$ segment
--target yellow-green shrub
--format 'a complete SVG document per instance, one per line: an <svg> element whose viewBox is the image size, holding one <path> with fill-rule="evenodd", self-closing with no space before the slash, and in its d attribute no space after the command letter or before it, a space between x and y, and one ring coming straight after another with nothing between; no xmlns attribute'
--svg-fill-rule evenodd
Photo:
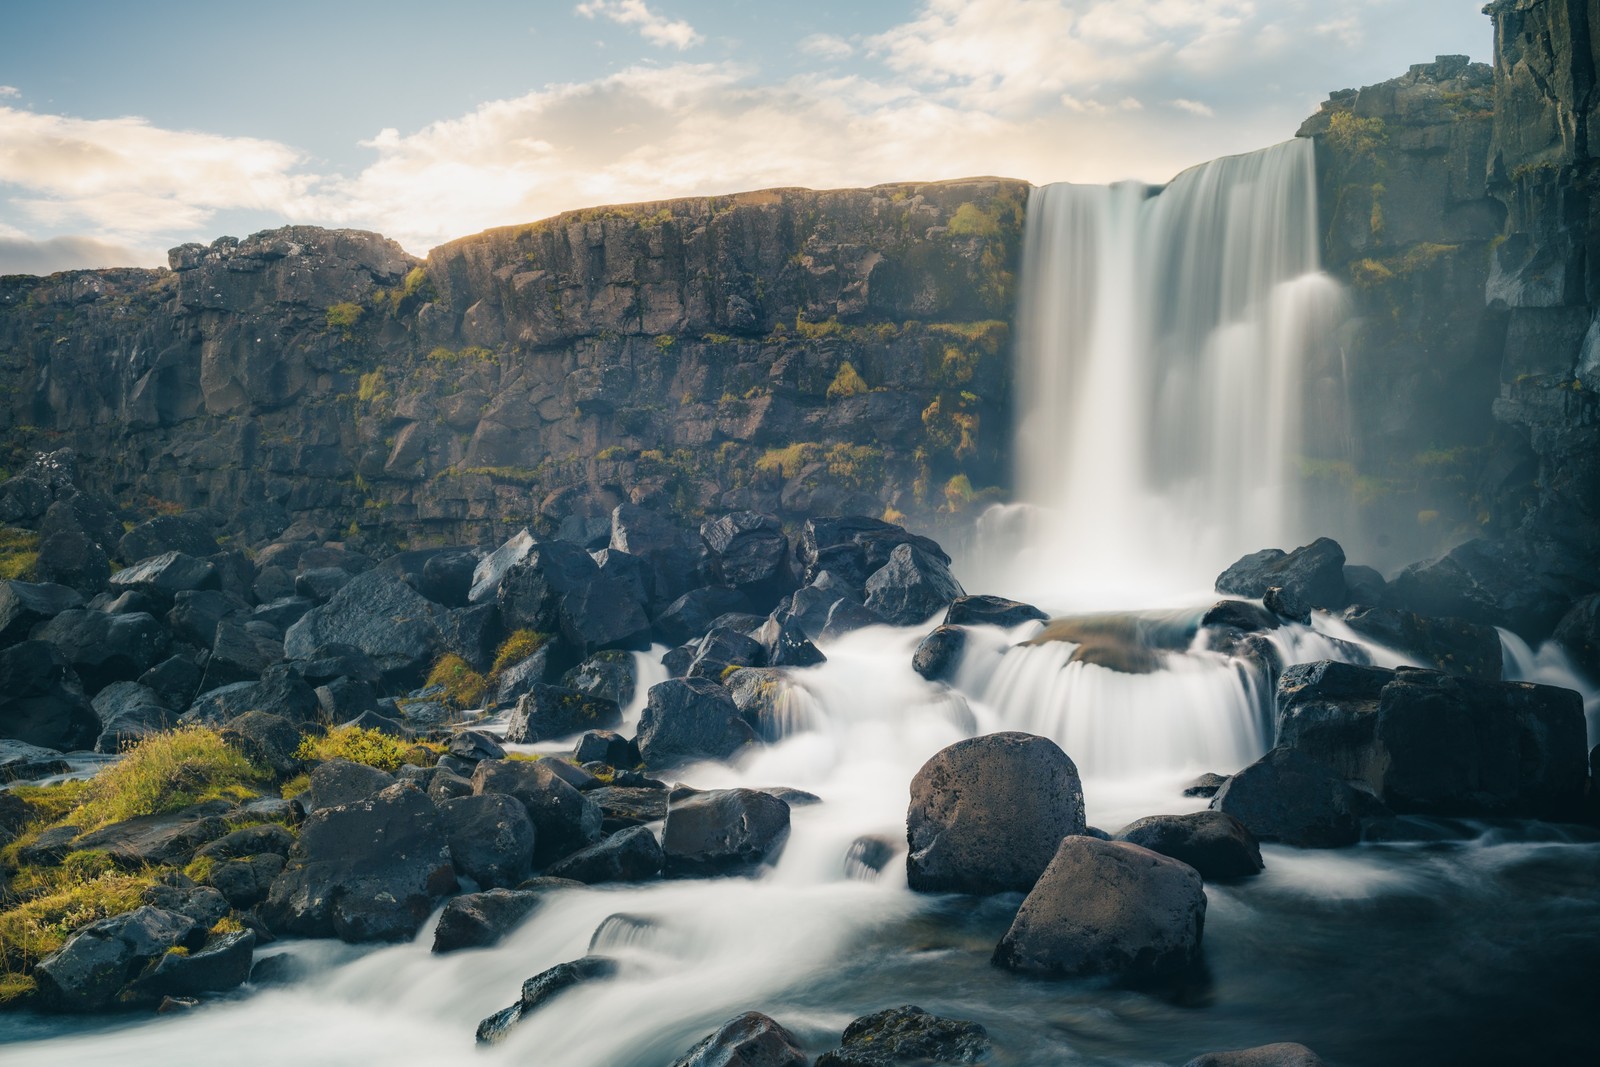
<svg viewBox="0 0 1600 1067"><path fill-rule="evenodd" d="M489 677L491 681L496 679L508 668L535 654L548 642L551 635L527 629L519 629L510 634L498 647Z"/></svg>
<svg viewBox="0 0 1600 1067"><path fill-rule="evenodd" d="M869 392L869 387L851 362L847 360L842 363L834 379L826 391L827 398L831 400L844 398Z"/></svg>
<svg viewBox="0 0 1600 1067"><path fill-rule="evenodd" d="M241 801L255 798L272 775L226 744L216 729L195 725L150 736L129 750L122 760L100 772L88 783L79 806L65 820L86 832L129 818L178 810L206 800L223 799Z"/></svg>
<svg viewBox="0 0 1600 1067"><path fill-rule="evenodd" d="M296 758L307 762L318 763L334 759L341 759L374 767L392 773L405 763L433 763L446 747L436 743L422 743L386 734L381 731L341 725L330 730L324 736L304 738L296 752Z"/></svg>
<svg viewBox="0 0 1600 1067"><path fill-rule="evenodd" d="M459 655L448 653L441 657L434 665L426 681L427 686L443 686L445 702L459 710L481 707L487 688L487 682L483 675L475 670Z"/></svg>

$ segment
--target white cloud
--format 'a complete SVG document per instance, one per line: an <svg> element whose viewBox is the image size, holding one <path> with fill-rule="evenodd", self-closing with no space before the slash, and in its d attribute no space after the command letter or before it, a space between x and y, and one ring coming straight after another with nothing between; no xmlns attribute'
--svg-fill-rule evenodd
<svg viewBox="0 0 1600 1067"><path fill-rule="evenodd" d="M847 58L854 54L855 50L854 46L841 37L824 33L816 33L801 39L797 45L802 52L827 60L837 60Z"/></svg>
<svg viewBox="0 0 1600 1067"><path fill-rule="evenodd" d="M0 232L0 274L26 274L45 275L66 270L120 266L151 266L166 265L166 255L157 249L136 249L115 243L82 236L65 236L36 241L15 233Z"/></svg>
<svg viewBox="0 0 1600 1067"><path fill-rule="evenodd" d="M1069 94L1061 94L1060 104L1071 112L1105 115L1117 111L1138 111L1143 109L1142 103L1134 97L1125 97L1120 100L1109 103L1093 99L1082 99Z"/></svg>
<svg viewBox="0 0 1600 1067"><path fill-rule="evenodd" d="M11 98L16 98L21 96L21 90L16 87L8 85L0 85L0 99Z"/></svg>
<svg viewBox="0 0 1600 1067"><path fill-rule="evenodd" d="M121 241L135 235L190 230L205 224L219 208L287 212L309 191L314 178L291 174L301 159L292 148L270 141L163 129L138 118L87 120L0 106L0 183L22 190L8 201L24 215L48 227L88 224Z"/></svg>
<svg viewBox="0 0 1600 1067"><path fill-rule="evenodd" d="M1198 101L1182 98L1170 100L1170 105L1174 107L1197 116L1209 118L1215 116L1215 111L1210 106Z"/></svg>
<svg viewBox="0 0 1600 1067"><path fill-rule="evenodd" d="M643 0L585 0L574 8L575 13L590 19L600 16L620 25L634 26L647 41L662 47L674 47L680 51L701 43L704 39L687 21L671 19L652 11Z"/></svg>

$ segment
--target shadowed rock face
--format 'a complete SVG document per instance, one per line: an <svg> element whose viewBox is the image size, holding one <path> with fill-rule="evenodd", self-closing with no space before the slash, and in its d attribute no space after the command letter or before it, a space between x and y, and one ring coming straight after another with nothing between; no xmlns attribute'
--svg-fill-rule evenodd
<svg viewBox="0 0 1600 1067"><path fill-rule="evenodd" d="M604 513L625 502L716 513L747 508L770 514L932 512L944 504L943 485L961 473L977 488L1004 482L1010 399L1005 354L1027 184L980 179L819 193L794 189L585 211L460 239L419 261L379 234L294 227L173 250L170 271L110 270L0 280L1 432L22 452L47 435L82 454L87 484L190 506L257 501L258 522L283 528L292 516L344 527L358 508L372 524L462 542L502 538L525 523Z"/></svg>

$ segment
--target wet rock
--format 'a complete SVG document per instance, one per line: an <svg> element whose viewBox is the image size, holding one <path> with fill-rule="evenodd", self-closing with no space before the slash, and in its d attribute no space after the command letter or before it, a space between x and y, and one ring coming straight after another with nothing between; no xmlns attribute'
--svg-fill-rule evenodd
<svg viewBox="0 0 1600 1067"><path fill-rule="evenodd" d="M786 696L791 687L786 670L773 668L745 668L728 675L724 682L741 716L764 741L774 741L808 727L800 717L804 706Z"/></svg>
<svg viewBox="0 0 1600 1067"><path fill-rule="evenodd" d="M34 627L68 610L82 607L84 602L80 593L66 586L49 583L33 583L7 580L0 582L0 647L9 646L24 640Z"/></svg>
<svg viewBox="0 0 1600 1067"><path fill-rule="evenodd" d="M524 528L475 565L468 593L469 603L491 602L495 600L500 582L508 571L527 556L536 543L529 531Z"/></svg>
<svg viewBox="0 0 1600 1067"><path fill-rule="evenodd" d="M441 767L437 767L429 778L426 790L430 798L437 804L450 799L473 795L471 780Z"/></svg>
<svg viewBox="0 0 1600 1067"><path fill-rule="evenodd" d="M1263 597L1263 605L1265 609L1286 620L1310 626L1312 605L1303 599L1298 591L1276 586L1268 587Z"/></svg>
<svg viewBox="0 0 1600 1067"><path fill-rule="evenodd" d="M841 598L832 603L827 610L826 619L819 638L825 641L832 641L864 628L891 624L890 620L871 608L859 604L852 600Z"/></svg>
<svg viewBox="0 0 1600 1067"><path fill-rule="evenodd" d="M422 679L445 645L443 630L448 610L422 597L400 578L377 571L367 571L339 590L326 604L312 610L288 629L284 643L285 655L292 659L313 660L321 646L348 645L372 660L386 681L402 691Z"/></svg>
<svg viewBox="0 0 1600 1067"><path fill-rule="evenodd" d="M181 652L162 661L139 676L138 682L155 692L161 705L170 709L189 708L198 692L203 672L192 657Z"/></svg>
<svg viewBox="0 0 1600 1067"><path fill-rule="evenodd" d="M602 827L608 834L630 827L662 820L666 814L669 795L665 789L644 787L609 786L591 791L585 796L600 807L603 819Z"/></svg>
<svg viewBox="0 0 1600 1067"><path fill-rule="evenodd" d="M283 827L275 824L264 824L244 828L233 832L206 845L195 854L199 857L217 859L236 859L271 853L286 858L297 839Z"/></svg>
<svg viewBox="0 0 1600 1067"><path fill-rule="evenodd" d="M59 751L9 739L0 739L0 783L16 781L29 781L66 772L70 768ZM6 838L5 827L0 826L0 838ZM10 793L0 793L0 800L12 797Z"/></svg>
<svg viewBox="0 0 1600 1067"><path fill-rule="evenodd" d="M282 872L286 862L284 855L266 853L241 858L221 860L212 865L206 877L207 883L218 890L233 909L244 911L255 907L267 899L273 882Z"/></svg>
<svg viewBox="0 0 1600 1067"><path fill-rule="evenodd" d="M856 838L847 851L843 865L846 874L854 879L868 881L874 880L882 873L901 851L898 843L886 838L868 835Z"/></svg>
<svg viewBox="0 0 1600 1067"><path fill-rule="evenodd" d="M752 635L763 650L759 661L771 667L810 667L826 662L826 657L809 639L800 621L788 612L780 612L760 624Z"/></svg>
<svg viewBox="0 0 1600 1067"><path fill-rule="evenodd" d="M1396 812L1415 814L1574 817L1581 803L1586 772L1586 732L1581 697L1574 691L1525 683L1480 682L1428 670L1361 668L1326 661L1287 668L1278 686L1278 744L1322 763L1344 778L1364 785Z"/></svg>
<svg viewBox="0 0 1600 1067"><path fill-rule="evenodd" d="M446 903L435 931L432 953L446 953L466 948L489 947L499 942L504 936L523 922L538 906L544 896L543 892L511 889L493 889L488 891L455 897Z"/></svg>
<svg viewBox="0 0 1600 1067"><path fill-rule="evenodd" d="M246 929L212 936L197 950L184 954L170 952L163 954L152 969L135 983L133 991L141 1000L159 1003L174 997L190 997L232 990L248 980L257 936L253 930Z"/></svg>
<svg viewBox="0 0 1600 1067"><path fill-rule="evenodd" d="M701 587L685 593L676 599L656 617L654 627L657 638L669 645L692 643L707 633L723 614L749 612L753 606L747 595L737 590L721 587Z"/></svg>
<svg viewBox="0 0 1600 1067"><path fill-rule="evenodd" d="M480 1022L475 1039L480 1045L498 1043L526 1015L544 1006L564 991L580 984L608 979L617 973L616 961L605 957L587 956L578 960L557 965L525 981L519 1002Z"/></svg>
<svg viewBox="0 0 1600 1067"><path fill-rule="evenodd" d="M639 558L649 564L653 572L655 604L668 604L691 589L704 584L706 548L698 537L690 535L669 518L649 509L624 503L612 511L612 534L609 547Z"/></svg>
<svg viewBox="0 0 1600 1067"><path fill-rule="evenodd" d="M72 936L62 949L39 964L33 971L42 1003L53 1010L71 1012L101 1012L139 999L127 989L128 983L161 960L172 947L196 951L205 946L205 930L187 917L148 906L92 923Z"/></svg>
<svg viewBox="0 0 1600 1067"><path fill-rule="evenodd" d="M602 575L592 556L579 545L549 540L533 547L525 557L506 572L496 592L500 615L508 629L522 628L544 633L559 633L580 655L609 648L648 649L650 626L642 604L631 598L629 589L616 579Z"/></svg>
<svg viewBox="0 0 1600 1067"><path fill-rule="evenodd" d="M449 844L432 801L414 787L400 783L360 802L314 811L305 822L283 873L275 880L260 913L274 932L303 937L336 937L352 942L409 940L441 900L457 888Z"/></svg>
<svg viewBox="0 0 1600 1067"><path fill-rule="evenodd" d="M484 794L445 800L436 804L457 873L470 879L483 889L513 887L531 875L536 832L525 807L519 800L506 795Z"/></svg>
<svg viewBox="0 0 1600 1067"><path fill-rule="evenodd" d="M636 688L636 671L632 653L619 650L607 650L596 653L563 674L559 683L564 687L594 697L610 700L620 707L627 707L633 700Z"/></svg>
<svg viewBox="0 0 1600 1067"><path fill-rule="evenodd" d="M194 701L180 718L181 722L220 726L250 711L255 710L282 717L298 726L314 724L317 720L319 705L314 691L305 681L286 673L276 673L257 681L239 682L205 692Z"/></svg>
<svg viewBox="0 0 1600 1067"><path fill-rule="evenodd" d="M1198 960L1207 902L1200 875L1189 865L1126 842L1105 842L1084 836L1064 837L1053 860L1028 895L1011 926L995 950L994 963L1009 970L1074 977L1104 975L1136 980L1183 972Z"/></svg>
<svg viewBox="0 0 1600 1067"><path fill-rule="evenodd" d="M686 673L688 678L705 678L720 682L733 671L744 667L759 666L766 660L765 650L755 639L736 631L715 627L695 647L695 654Z"/></svg>
<svg viewBox="0 0 1600 1067"><path fill-rule="evenodd" d="M574 749L573 758L581 764L600 763L613 767L631 768L639 762L638 750L631 741L610 730L589 731L582 735Z"/></svg>
<svg viewBox="0 0 1600 1067"><path fill-rule="evenodd" d="M704 678L670 680L653 686L648 693L647 704L641 717L636 740L644 763L653 768L667 767L699 759L728 759L746 745L757 743L756 735L741 718L730 694L721 684Z"/></svg>
<svg viewBox="0 0 1600 1067"><path fill-rule="evenodd" d="M394 785L396 780L394 776L377 768L341 759L332 759L318 764L310 773L310 788L311 800L308 806L312 811L361 802Z"/></svg>
<svg viewBox="0 0 1600 1067"><path fill-rule="evenodd" d="M1140 819L1123 829L1116 838L1178 860L1196 869L1205 881L1231 881L1255 875L1264 869L1259 844L1247 828L1235 818L1223 812L1207 810L1183 815L1158 815Z"/></svg>
<svg viewBox="0 0 1600 1067"><path fill-rule="evenodd" d="M155 516L138 524L123 535L117 543L116 557L128 564L174 551L199 558L215 555L221 551L207 523L194 516L186 515Z"/></svg>
<svg viewBox="0 0 1600 1067"><path fill-rule="evenodd" d="M104 589L111 572L109 557L98 543L81 530L63 530L41 538L33 571L41 582L64 585L87 597L92 596Z"/></svg>
<svg viewBox="0 0 1600 1067"><path fill-rule="evenodd" d="M327 721L344 723L368 715L379 715L379 704L375 690L369 683L341 677L326 684L316 687L314 691L321 717Z"/></svg>
<svg viewBox="0 0 1600 1067"><path fill-rule="evenodd" d="M1428 617L1455 618L1488 626L1504 626L1535 644L1550 634L1571 603L1572 587L1560 578L1549 574L1527 550L1505 543L1479 539L1460 544L1441 557L1411 565L1391 582L1385 595L1388 605Z"/></svg>
<svg viewBox="0 0 1600 1067"><path fill-rule="evenodd" d="M283 642L275 636L261 632L254 628L265 624L225 619L218 624L213 639L211 656L207 662L202 682L202 690L208 690L240 682L257 680L264 676L270 667L284 660Z"/></svg>
<svg viewBox="0 0 1600 1067"><path fill-rule="evenodd" d="M1415 658L1418 665L1478 680L1497 681L1502 677L1502 652L1499 634L1491 627L1456 619L1434 619L1395 609L1354 606L1343 614L1343 620L1356 632L1395 651Z"/></svg>
<svg viewBox="0 0 1600 1067"><path fill-rule="evenodd" d="M110 577L108 584L113 592L136 590L158 597L164 602L171 603L179 592L217 588L220 582L215 565L206 560L173 551L128 566Z"/></svg>
<svg viewBox="0 0 1600 1067"><path fill-rule="evenodd" d="M615 727L622 723L621 710L615 702L604 698L593 697L575 690L535 683L519 700L507 724L506 739L509 743L531 743L568 737L586 730Z"/></svg>
<svg viewBox="0 0 1600 1067"><path fill-rule="evenodd" d="M588 884L649 881L661 876L663 865L663 852L653 833L645 826L635 826L615 833L598 843L571 855L549 867L547 872L550 877L564 878Z"/></svg>
<svg viewBox="0 0 1600 1067"><path fill-rule="evenodd" d="M319 567L306 570L297 575L294 580L295 596L309 600L315 605L325 604L355 577L349 572L336 567Z"/></svg>
<svg viewBox="0 0 1600 1067"><path fill-rule="evenodd" d="M1338 609L1347 604L1347 593L1344 582L1345 557L1342 548L1330 538L1319 538L1311 544L1286 553L1278 549L1268 549L1245 556L1224 571L1217 579L1216 590L1221 593L1258 599L1264 597L1271 588L1277 587L1289 598L1309 608Z"/></svg>
<svg viewBox="0 0 1600 1067"><path fill-rule="evenodd" d="M960 662L965 646L965 631L957 627L946 625L937 628L918 645L912 660L913 669L920 675L932 681L946 680L952 677Z"/></svg>
<svg viewBox="0 0 1600 1067"><path fill-rule="evenodd" d="M95 750L102 753L115 754L151 735L169 729L175 724L175 717L152 689L135 682L123 681L113 683L100 691L91 703L102 726L101 732L95 743Z"/></svg>
<svg viewBox="0 0 1600 1067"><path fill-rule="evenodd" d="M951 604L943 621L943 626L978 625L988 625L1011 628L1029 621L1047 621L1049 616L1037 607L1005 598L991 595L970 595L956 598Z"/></svg>
<svg viewBox="0 0 1600 1067"><path fill-rule="evenodd" d="M168 631L150 614L109 615L96 611L73 609L61 613L35 630L35 637L56 647L65 661L75 670L89 691L95 692L114 681L134 679L164 658L171 642Z"/></svg>
<svg viewBox="0 0 1600 1067"><path fill-rule="evenodd" d="M838 577L860 589L870 575L887 564L894 550L907 544L930 558L948 565L950 560L937 543L928 538L912 534L899 526L876 519L859 516L810 518L803 526L796 556L805 570L805 584L812 584L823 571L832 571Z"/></svg>
<svg viewBox="0 0 1600 1067"><path fill-rule="evenodd" d="M1029 890L1051 862L1063 837L1082 833L1085 825L1081 783L1074 763L1052 740L1021 733L998 733L961 741L941 751L924 764L913 780L907 820L908 843L907 872L910 887L916 891L987 893Z"/></svg>
<svg viewBox="0 0 1600 1067"><path fill-rule="evenodd" d="M1304 1045L1290 1042L1284 1042L1244 1049L1206 1053L1189 1060L1183 1067L1324 1067L1325 1061Z"/></svg>
<svg viewBox="0 0 1600 1067"><path fill-rule="evenodd" d="M794 585L789 569L789 544L776 517L747 511L729 513L701 525L699 533L709 552L710 574L715 581L727 587L751 590L764 598L775 597Z"/></svg>
<svg viewBox="0 0 1600 1067"><path fill-rule="evenodd" d="M774 862L788 838L790 826L789 804L768 794L745 788L698 793L668 804L661 842L666 874L678 877L701 877L744 872L763 863Z"/></svg>
<svg viewBox="0 0 1600 1067"><path fill-rule="evenodd" d="M180 866L188 861L200 847L227 834L229 827L223 816L231 806L225 802L209 802L175 812L137 817L108 825L73 841L74 850L105 851L114 863L126 868L137 869L152 866Z"/></svg>
<svg viewBox="0 0 1600 1067"><path fill-rule="evenodd" d="M471 780L474 795L499 793L512 797L523 804L534 827L534 864L542 866L595 842L601 833L602 814L598 805L560 777L551 760L484 760L477 765Z"/></svg>
<svg viewBox="0 0 1600 1067"><path fill-rule="evenodd" d="M1553 637L1567 652L1576 666L1591 679L1600 681L1600 593L1578 600L1557 625Z"/></svg>
<svg viewBox="0 0 1600 1067"><path fill-rule="evenodd" d="M864 607L896 625L913 625L923 622L965 593L950 572L946 561L924 552L910 544L901 544L893 550L884 566L871 574L866 583Z"/></svg>
<svg viewBox="0 0 1600 1067"><path fill-rule="evenodd" d="M1187 784L1183 790L1183 795L1189 797L1212 797L1227 781L1229 777L1210 772L1206 772Z"/></svg>
<svg viewBox="0 0 1600 1067"><path fill-rule="evenodd" d="M1388 809L1375 796L1352 787L1327 767L1290 748L1278 747L1230 778L1212 799L1211 808L1234 816L1260 840L1279 841L1300 847L1331 848L1354 844L1360 839L1362 818L1389 815Z"/></svg>
<svg viewBox="0 0 1600 1067"><path fill-rule="evenodd" d="M450 740L447 751L450 756L475 764L485 759L503 759L506 755L505 749L492 735L479 731L464 730L457 733Z"/></svg>
<svg viewBox="0 0 1600 1067"><path fill-rule="evenodd" d="M904 1005L858 1018L847 1026L842 1036L841 1047L824 1053L816 1062L816 1067L894 1067L927 1064L972 1064L984 1062L992 1049L985 1028L978 1023L935 1016L914 1005Z"/></svg>
<svg viewBox="0 0 1600 1067"><path fill-rule="evenodd" d="M211 649L214 645L218 626L227 617L248 615L250 609L242 598L217 590L181 590L174 597L166 619L176 637L197 647Z"/></svg>
<svg viewBox="0 0 1600 1067"><path fill-rule="evenodd" d="M730 1020L699 1042L673 1063L671 1067L807 1067L809 1061L792 1033L767 1015L751 1011Z"/></svg>
<svg viewBox="0 0 1600 1067"><path fill-rule="evenodd" d="M0 652L0 738L8 738L44 748L69 751L93 746L101 728L99 721L60 652L51 644L41 641L26 641Z"/></svg>

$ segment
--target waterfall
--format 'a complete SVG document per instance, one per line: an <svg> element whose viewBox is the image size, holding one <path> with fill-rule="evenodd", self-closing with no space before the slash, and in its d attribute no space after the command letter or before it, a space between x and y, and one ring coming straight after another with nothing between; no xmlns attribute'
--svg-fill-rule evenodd
<svg viewBox="0 0 1600 1067"><path fill-rule="evenodd" d="M1298 139L1254 154L1221 159L1187 171L1161 189L1128 182L1110 186L1050 185L1036 190L1029 201L1017 335L1017 488L1026 505L987 517L988 534L1007 526L1014 546L1009 587L1060 607L1127 607L1202 588L1232 559L1265 546L1293 547L1312 534L1303 466L1309 458L1340 456L1344 425L1339 354L1333 339L1343 309L1338 284L1320 271L1314 145Z"/></svg>

